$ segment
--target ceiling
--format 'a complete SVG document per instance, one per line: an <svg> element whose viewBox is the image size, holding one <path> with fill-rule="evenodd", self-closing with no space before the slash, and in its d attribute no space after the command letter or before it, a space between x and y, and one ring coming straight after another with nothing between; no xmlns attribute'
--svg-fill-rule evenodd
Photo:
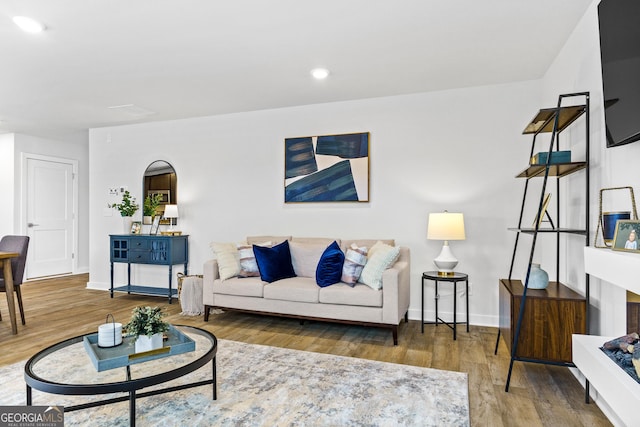
<svg viewBox="0 0 640 427"><path fill-rule="evenodd" d="M0 132L14 132L58 139L95 127L212 115L511 82L541 78L593 0L326 0L314 2L299 0L1 0L0 13ZM11 21L14 15L27 15L44 23L48 30L39 34L24 33ZM332 72L328 79L319 82L309 75L313 67L326 67ZM134 104L134 111L109 107Z"/></svg>

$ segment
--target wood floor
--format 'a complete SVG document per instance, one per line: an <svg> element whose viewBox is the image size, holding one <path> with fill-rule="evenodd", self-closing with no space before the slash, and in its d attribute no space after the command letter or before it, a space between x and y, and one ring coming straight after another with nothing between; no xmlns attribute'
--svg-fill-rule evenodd
<svg viewBox="0 0 640 427"><path fill-rule="evenodd" d="M509 354L503 341L497 356L493 355L497 328L472 326L469 333L459 326L457 341L453 341L451 330L443 326L425 325L425 334L421 334L418 320L399 325L399 346L393 346L389 330L318 322L306 322L302 325L296 320L230 312L212 314L208 323L204 323L202 316L194 317L180 316L180 303L169 304L162 298L117 294L112 300L107 292L85 289L88 274L67 277L28 282L22 285L27 323L24 327L18 322L18 335L11 334L5 295L0 295L0 312L3 317L0 323L0 367L28 358L40 349L66 338L95 331L110 312L118 322L127 323L132 308L138 305L156 305L164 307L171 323L197 326L211 331L219 338L259 344L464 372L469 376L470 415L472 426L607 426L611 425L595 404L584 404L584 390L566 368L516 362L509 393L504 393L504 384L509 364Z"/></svg>

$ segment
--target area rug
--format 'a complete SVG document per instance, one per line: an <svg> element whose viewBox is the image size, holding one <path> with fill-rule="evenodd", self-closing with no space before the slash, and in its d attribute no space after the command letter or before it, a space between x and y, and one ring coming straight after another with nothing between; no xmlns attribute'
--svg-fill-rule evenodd
<svg viewBox="0 0 640 427"><path fill-rule="evenodd" d="M218 400L213 402L210 385L138 399L136 407L136 422L138 426L379 426L469 426L468 382L466 373L461 373L258 345L219 340L217 357L218 379ZM129 426L128 401L105 406L65 413L65 426ZM0 368L0 405L24 405L26 401L23 362ZM33 405L69 405L87 402L95 398L88 396L62 396L33 391ZM78 378L87 375L84 349L78 344L76 357L66 361L65 376ZM211 378L211 369L209 364L195 372L163 386ZM147 363L170 363L171 357ZM61 369L59 364L48 369ZM123 375L117 369L113 375ZM102 399L109 396L102 395L94 399Z"/></svg>

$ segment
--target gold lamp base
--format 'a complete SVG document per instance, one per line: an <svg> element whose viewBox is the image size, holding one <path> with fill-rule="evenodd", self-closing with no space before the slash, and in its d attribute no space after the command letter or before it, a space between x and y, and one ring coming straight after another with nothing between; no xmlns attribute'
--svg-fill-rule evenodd
<svg viewBox="0 0 640 427"><path fill-rule="evenodd" d="M443 277L453 277L455 274L455 272L451 271L438 271L438 276Z"/></svg>

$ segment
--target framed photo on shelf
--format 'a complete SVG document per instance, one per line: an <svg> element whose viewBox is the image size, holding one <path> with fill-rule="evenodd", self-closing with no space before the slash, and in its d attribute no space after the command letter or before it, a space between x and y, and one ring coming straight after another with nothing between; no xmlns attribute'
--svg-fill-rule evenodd
<svg viewBox="0 0 640 427"><path fill-rule="evenodd" d="M540 227L543 221L547 211L547 209L551 199L551 193L546 193L543 203L539 218L535 218L532 225L532 229L536 227L536 219L538 220L538 228Z"/></svg>
<svg viewBox="0 0 640 427"><path fill-rule="evenodd" d="M160 217L161 216L157 215L153 218L153 220L150 231L150 235L157 235L160 222Z"/></svg>
<svg viewBox="0 0 640 427"><path fill-rule="evenodd" d="M132 224L130 232L132 234L140 234L142 225L140 221L133 221Z"/></svg>
<svg viewBox="0 0 640 427"><path fill-rule="evenodd" d="M640 233L640 221L636 220L618 220L616 223L615 231L612 248L614 250L640 253L640 246L638 243L638 233Z"/></svg>

